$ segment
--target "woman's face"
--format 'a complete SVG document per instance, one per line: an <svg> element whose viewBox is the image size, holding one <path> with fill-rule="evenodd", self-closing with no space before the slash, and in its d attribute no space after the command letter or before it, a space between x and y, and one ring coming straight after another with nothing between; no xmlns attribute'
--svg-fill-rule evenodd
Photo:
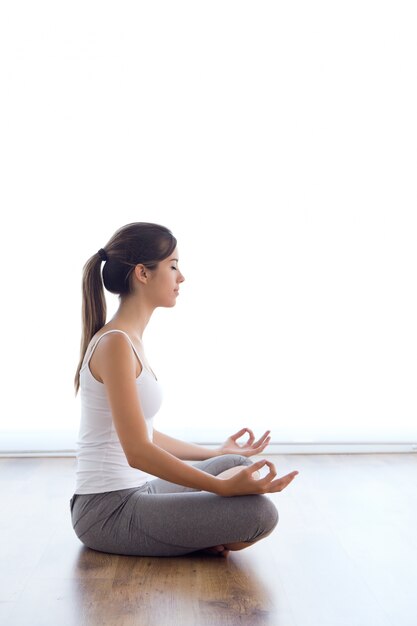
<svg viewBox="0 0 417 626"><path fill-rule="evenodd" d="M152 301L155 306L164 306L169 307L175 305L178 296L180 283L182 283L185 279L179 268L179 258L177 246L171 255L164 260L160 261L157 270L151 272L149 284L149 295Z"/></svg>

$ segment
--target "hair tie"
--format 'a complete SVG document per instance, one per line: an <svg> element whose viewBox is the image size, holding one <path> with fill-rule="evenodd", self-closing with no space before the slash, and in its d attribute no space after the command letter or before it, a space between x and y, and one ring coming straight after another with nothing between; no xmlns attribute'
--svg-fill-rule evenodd
<svg viewBox="0 0 417 626"><path fill-rule="evenodd" d="M103 262L108 260L108 256L106 252L103 248L102 248L98 250L98 254Z"/></svg>

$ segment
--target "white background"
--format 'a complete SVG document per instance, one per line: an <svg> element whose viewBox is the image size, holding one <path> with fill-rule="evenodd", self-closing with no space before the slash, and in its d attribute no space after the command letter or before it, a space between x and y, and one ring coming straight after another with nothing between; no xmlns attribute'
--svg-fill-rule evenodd
<svg viewBox="0 0 417 626"><path fill-rule="evenodd" d="M2 271L1 340L2 385L0 450L14 437L12 449L74 447L80 408L72 390L81 333L81 273L83 264L124 223L147 220L167 225L178 239L181 269L186 278L174 309L157 309L143 336L148 358L164 389L164 405L155 420L155 428L202 442L217 441L246 425L259 434L270 428L275 442L411 442L417 440L416 168L417 164L416 9L412 1L308 2L79 2L3 1L0 9L2 226L0 257ZM109 296L109 317L117 305L117 297Z"/></svg>

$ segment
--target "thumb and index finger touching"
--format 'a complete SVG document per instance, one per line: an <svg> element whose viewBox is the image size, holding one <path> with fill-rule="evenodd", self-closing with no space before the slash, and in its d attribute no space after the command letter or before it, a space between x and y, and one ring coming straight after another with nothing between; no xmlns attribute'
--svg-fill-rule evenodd
<svg viewBox="0 0 417 626"><path fill-rule="evenodd" d="M242 436L247 432L249 434L249 438L246 444L253 443L253 442L255 438L253 432L249 429L245 427L246 428L243 428L233 435L232 436L231 438L235 441Z"/></svg>
<svg viewBox="0 0 417 626"><path fill-rule="evenodd" d="M247 441L243 444L246 446L254 444L256 448L258 446L265 442L268 437L270 440L270 436L271 430L264 431L266 432L259 438L255 444L254 443L255 439L254 433L250 428L244 427L233 435L232 434L231 439L235 441L241 437L246 433L248 433L249 437Z"/></svg>
<svg viewBox="0 0 417 626"><path fill-rule="evenodd" d="M258 480L267 480L264 482L269 482L273 480L277 473L275 469L275 465L270 461L266 459L262 459L255 462L248 467L253 471L260 469L264 466L268 464L269 469L267 474L263 478ZM242 436L245 432L249 433L249 438L246 444L252 444L255 438L253 433L250 429L245 427L240 430L232 436L232 439L235 440ZM296 470L287 474L278 480L291 482L299 472ZM265 438L269 436L270 431L266 431L263 437Z"/></svg>
<svg viewBox="0 0 417 626"><path fill-rule="evenodd" d="M265 482L271 481L277 474L275 466L272 462L266 459L262 459L255 462L248 466L249 471L253 472L260 469L264 466L267 465L269 469L267 474L262 478L257 480L263 480L267 479ZM295 470L282 477L283 480L288 478L291 480L299 473L298 470Z"/></svg>

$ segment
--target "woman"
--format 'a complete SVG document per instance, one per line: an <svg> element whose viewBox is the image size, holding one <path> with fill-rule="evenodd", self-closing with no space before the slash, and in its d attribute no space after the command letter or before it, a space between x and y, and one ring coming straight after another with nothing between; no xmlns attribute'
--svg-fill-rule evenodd
<svg viewBox="0 0 417 626"><path fill-rule="evenodd" d="M180 271L177 241L169 229L158 224L139 222L121 227L104 247L91 257L84 266L82 286L83 299L82 310L83 327L80 359L75 378L76 395L81 388L81 419L78 445L76 489L70 503L73 528L79 539L87 546L98 551L127 555L158 556L177 556L202 550L226 556L230 550L240 550L267 536L277 524L278 513L271 500L263 494L282 490L294 479L296 471L276 480L275 466L265 459L252 464L248 457L262 452L270 441L269 430L258 441L247 427L229 437L223 445L214 450L175 439L153 429L153 419L161 404L161 388L147 361L142 341L143 333L156 307L174 307L184 277ZM108 291L119 295L119 308L111 320L106 324L106 306L103 285ZM247 443L241 447L236 441L246 432L250 433ZM259 479L259 470L266 464L270 473ZM191 465L183 460L198 461Z"/></svg>

